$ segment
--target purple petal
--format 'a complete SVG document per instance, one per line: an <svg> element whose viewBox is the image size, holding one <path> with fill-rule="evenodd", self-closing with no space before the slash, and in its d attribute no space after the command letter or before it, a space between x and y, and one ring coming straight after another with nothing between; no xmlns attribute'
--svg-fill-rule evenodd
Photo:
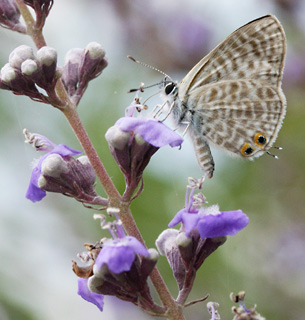
<svg viewBox="0 0 305 320"><path fill-rule="evenodd" d="M176 133L162 123L154 120L149 120L142 118L123 117L119 119L116 123L122 131L132 131L136 134L137 133L141 135L145 141L156 147L162 147L166 145L170 145L172 147L179 146L184 140Z"/></svg>
<svg viewBox="0 0 305 320"><path fill-rule="evenodd" d="M202 215L197 225L198 230L201 238L211 238L225 236L230 235L234 235L246 226L249 222L249 218L240 210L230 211L222 212L216 215Z"/></svg>
<svg viewBox="0 0 305 320"><path fill-rule="evenodd" d="M96 260L96 264L97 268L101 268L103 264L107 264L108 268L113 272L118 274L125 271L129 271L135 258L135 254L140 254L145 256L149 256L147 249L134 237L129 236L121 239L111 240L105 243Z"/></svg>
<svg viewBox="0 0 305 320"><path fill-rule="evenodd" d="M41 164L39 169L36 165L36 167L34 167L32 172L29 185L25 196L27 196L25 197L33 202L36 202L41 200L46 196L46 192L38 187L37 182L39 177L41 173Z"/></svg>
<svg viewBox="0 0 305 320"><path fill-rule="evenodd" d="M107 264L109 270L116 274L121 273L125 271L129 271L135 258L135 253L131 248L127 247L104 247L101 251L96 261L96 265L97 265L99 269L103 264Z"/></svg>
<svg viewBox="0 0 305 320"><path fill-rule="evenodd" d="M178 212L169 224L170 225L167 226L172 227L176 225L181 222L182 222L184 226L184 230L187 236L188 236L191 231L196 228L198 221L199 219L200 221L200 215L199 215L196 213L190 213L186 210L188 209L183 209Z"/></svg>
<svg viewBox="0 0 305 320"><path fill-rule="evenodd" d="M62 156L62 157L67 156L71 156L81 154L82 152L75 149L69 147L63 144L59 144L51 151L46 155L57 153L55 154L58 154Z"/></svg>
<svg viewBox="0 0 305 320"><path fill-rule="evenodd" d="M100 311L103 311L104 301L104 295L91 292L88 287L88 279L80 278L78 278L78 291L77 293L85 300L94 304L98 307Z"/></svg>

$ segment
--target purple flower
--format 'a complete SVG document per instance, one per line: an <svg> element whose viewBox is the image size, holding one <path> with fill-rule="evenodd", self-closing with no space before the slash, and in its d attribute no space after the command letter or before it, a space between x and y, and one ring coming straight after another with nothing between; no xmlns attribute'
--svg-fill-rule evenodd
<svg viewBox="0 0 305 320"><path fill-rule="evenodd" d="M169 224L170 228L182 222L186 235L190 235L191 231L197 229L201 238L210 238L221 237L229 235L234 235L242 229L249 223L249 219L241 210L220 212L217 205L205 208L201 207L204 202L204 197L199 197L193 194L198 186L188 186L186 195L185 208L178 212ZM191 192L188 191L192 188Z"/></svg>
<svg viewBox="0 0 305 320"><path fill-rule="evenodd" d="M27 139L26 142L33 144L37 151L50 151L40 158L38 162L34 165L31 176L29 186L26 193L26 198L32 201L32 202L36 202L42 200L46 195L46 191L39 188L38 184L38 180L41 175L41 169L43 161L51 154L57 154L64 158L68 158L75 155L81 154L81 151L76 150L69 147L63 144L57 145L45 137L41 135L37 134L33 134L29 135L26 131L25 134Z"/></svg>
<svg viewBox="0 0 305 320"><path fill-rule="evenodd" d="M113 240L109 240L105 243L98 256L95 264L98 270L105 264L107 265L110 271L117 274L125 271L129 271L134 261L136 254L140 254L147 257L149 253L142 243L141 243L135 238L131 236L125 236L127 237L120 238Z"/></svg>
<svg viewBox="0 0 305 320"><path fill-rule="evenodd" d="M103 311L104 301L104 295L96 293L93 292L89 290L88 285L88 279L83 278L79 278L78 281L78 294L85 300L94 304L98 307L100 311Z"/></svg>
<svg viewBox="0 0 305 320"><path fill-rule="evenodd" d="M101 214L95 214L93 219L100 219L102 228L108 229L113 239L103 239L94 245L87 245L87 251L79 255L80 259L90 264L82 268L77 266L76 262L73 262L73 270L77 276L87 280L79 279L79 293L84 299L97 305L102 310L102 300L103 295L108 295L115 296L123 300L132 302L136 305L147 306L151 306L153 302L147 280L158 260L158 254L155 249L151 249L147 250L144 245L135 238L131 236L126 236L121 222L118 217L119 208L107 207L107 213L116 218L111 222L107 222L105 216ZM138 253L141 257L137 257ZM94 293L99 295L91 294Z"/></svg>
<svg viewBox="0 0 305 320"><path fill-rule="evenodd" d="M141 180L143 172L153 155L160 148L169 145L172 147L181 146L183 139L179 135L162 123L152 118L134 117L135 110L140 111L146 108L139 103L139 99L136 94L135 99L126 110L125 117L120 118L112 127L108 129L105 136L112 154L115 160L119 166L125 177L127 188L123 197L126 201L130 198Z"/></svg>

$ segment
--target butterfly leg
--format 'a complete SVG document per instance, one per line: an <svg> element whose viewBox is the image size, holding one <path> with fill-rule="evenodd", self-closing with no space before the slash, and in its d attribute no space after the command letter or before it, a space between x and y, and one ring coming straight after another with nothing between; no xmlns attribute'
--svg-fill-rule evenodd
<svg viewBox="0 0 305 320"><path fill-rule="evenodd" d="M164 119L161 120L161 122L164 122L168 117L171 113L175 105L175 101L173 101Z"/></svg>
<svg viewBox="0 0 305 320"><path fill-rule="evenodd" d="M213 176L215 166L213 158L208 143L205 138L201 137L199 134L195 133L192 134L192 139L198 163L200 167L206 174L208 178L212 178Z"/></svg>
<svg viewBox="0 0 305 320"><path fill-rule="evenodd" d="M153 117L156 118L163 112L163 108L164 108L167 102L165 102L161 105L159 104L155 106L153 110L152 111L153 115L154 113Z"/></svg>

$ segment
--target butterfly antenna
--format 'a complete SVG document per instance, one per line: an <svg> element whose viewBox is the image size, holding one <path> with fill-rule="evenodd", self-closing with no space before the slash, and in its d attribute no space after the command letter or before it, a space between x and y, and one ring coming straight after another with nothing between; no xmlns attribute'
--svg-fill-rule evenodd
<svg viewBox="0 0 305 320"><path fill-rule="evenodd" d="M152 66L142 62L138 60L137 60L131 56L128 55L127 57L131 60L134 61L134 62L144 66L151 69L156 71L162 74L166 77L170 79L171 80L172 80L171 77L164 72Z"/></svg>
<svg viewBox="0 0 305 320"><path fill-rule="evenodd" d="M268 151L266 151L266 153L276 159L279 159L279 157L273 154Z"/></svg>
<svg viewBox="0 0 305 320"><path fill-rule="evenodd" d="M144 89L150 88L161 84L165 82L164 81L163 79L161 82L156 83L152 85L146 86L145 87L143 83L142 83L139 88L136 88L128 90L127 93L130 93L135 92L139 90L142 92L144 92ZM159 93L160 92L156 93L159 94Z"/></svg>

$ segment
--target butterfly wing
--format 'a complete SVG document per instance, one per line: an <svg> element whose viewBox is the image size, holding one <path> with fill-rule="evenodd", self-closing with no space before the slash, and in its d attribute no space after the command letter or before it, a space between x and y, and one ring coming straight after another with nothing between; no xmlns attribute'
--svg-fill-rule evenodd
<svg viewBox="0 0 305 320"><path fill-rule="evenodd" d="M251 159L262 154L270 148L274 142L280 129L286 110L286 101L281 89L281 82L286 51L286 43L283 29L278 20L273 16L269 15L253 21L236 30L195 66L180 83L178 95L179 99L193 115L192 131L204 142L211 142L234 153ZM212 158L209 165L210 168L213 161Z"/></svg>

